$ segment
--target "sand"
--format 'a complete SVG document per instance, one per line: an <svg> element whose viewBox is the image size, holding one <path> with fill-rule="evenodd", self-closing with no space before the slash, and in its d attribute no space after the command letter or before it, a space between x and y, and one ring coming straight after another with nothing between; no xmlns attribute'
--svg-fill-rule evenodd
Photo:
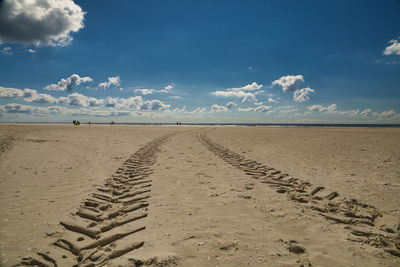
<svg viewBox="0 0 400 267"><path fill-rule="evenodd" d="M257 127L133 126L109 125L46 125L0 124L0 258L2 266L21 264L57 266L87 265L104 266L346 266L400 266L400 244L399 233L400 211L400 129L343 128Z"/></svg>

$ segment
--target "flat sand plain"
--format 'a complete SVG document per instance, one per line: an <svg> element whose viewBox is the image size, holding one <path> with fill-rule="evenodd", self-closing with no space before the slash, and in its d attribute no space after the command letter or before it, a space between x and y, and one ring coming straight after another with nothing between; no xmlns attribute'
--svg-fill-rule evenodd
<svg viewBox="0 0 400 267"><path fill-rule="evenodd" d="M245 127L145 126L107 125L58 125L0 124L0 266L10 266L24 264L48 266L94 265L99 266L367 266L400 266L400 260L400 129L366 128Z"/></svg>

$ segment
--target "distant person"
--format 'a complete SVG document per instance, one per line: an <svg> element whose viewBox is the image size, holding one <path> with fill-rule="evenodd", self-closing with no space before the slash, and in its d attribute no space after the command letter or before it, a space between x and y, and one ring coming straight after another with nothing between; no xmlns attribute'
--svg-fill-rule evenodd
<svg viewBox="0 0 400 267"><path fill-rule="evenodd" d="M74 119L73 121L73 125L76 125L76 121Z"/></svg>
<svg viewBox="0 0 400 267"><path fill-rule="evenodd" d="M177 127L179 124L179 122L176 122Z"/></svg>

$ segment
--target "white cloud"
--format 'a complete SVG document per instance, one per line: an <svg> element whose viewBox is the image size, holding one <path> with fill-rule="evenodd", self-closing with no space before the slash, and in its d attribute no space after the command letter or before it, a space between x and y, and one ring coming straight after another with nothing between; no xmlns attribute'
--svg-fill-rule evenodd
<svg viewBox="0 0 400 267"><path fill-rule="evenodd" d="M135 97L123 98L117 98L107 97L107 99L105 99L105 106L108 107L112 107L128 109L131 108L139 110L154 110L152 111L161 110L168 110L170 107L170 105L166 104L159 100L143 100L141 96L133 96Z"/></svg>
<svg viewBox="0 0 400 267"><path fill-rule="evenodd" d="M359 116L360 115L365 117L366 116L371 113L370 109L367 109L360 113L360 110L356 109L352 110L337 110L337 108L336 104L332 104L328 106L317 105L309 106L308 109L310 112L315 111L323 112L333 114L345 115L349 115L353 117ZM307 111L306 114L308 114Z"/></svg>
<svg viewBox="0 0 400 267"><path fill-rule="evenodd" d="M271 103L279 103L277 99L269 98L268 97L268 102Z"/></svg>
<svg viewBox="0 0 400 267"><path fill-rule="evenodd" d="M170 96L169 98L177 99L181 99L183 97L177 96Z"/></svg>
<svg viewBox="0 0 400 267"><path fill-rule="evenodd" d="M384 111L378 115L381 117L393 117L397 114L396 113L392 108L392 110Z"/></svg>
<svg viewBox="0 0 400 267"><path fill-rule="evenodd" d="M259 85L255 82L252 83L242 87L236 88L229 88L225 91L216 91L211 93L211 94L216 96L227 97L242 98L242 103L243 103L247 100L251 100L255 102L257 101L256 95L263 92L265 92L261 90L257 92L256 90L262 89L263 85ZM250 92L248 91L256 91L254 92Z"/></svg>
<svg viewBox="0 0 400 267"><path fill-rule="evenodd" d="M199 107L195 109L192 111L186 113L193 114L204 114L206 112L206 108L204 107Z"/></svg>
<svg viewBox="0 0 400 267"><path fill-rule="evenodd" d="M286 75L288 76L283 76L277 80L273 81L272 84L273 85L278 85L282 87L283 92L291 91L295 91L298 85L304 82L303 76L301 75Z"/></svg>
<svg viewBox="0 0 400 267"><path fill-rule="evenodd" d="M70 94L66 97L60 97L59 99L59 103L64 104L64 103L69 105L78 106L85 106L83 107L91 106L91 107L103 105L105 101L102 99L98 99L93 97L89 97L78 93L73 93L71 94Z"/></svg>
<svg viewBox="0 0 400 267"><path fill-rule="evenodd" d="M24 99L25 102L38 103L58 103L58 99L50 95L46 94L35 94L29 97L25 98Z"/></svg>
<svg viewBox="0 0 400 267"><path fill-rule="evenodd" d="M260 90L263 86L264 85L259 85L255 82L252 83L242 87L236 88L228 88L227 91L249 91Z"/></svg>
<svg viewBox="0 0 400 267"><path fill-rule="evenodd" d="M6 113L34 113L39 111L41 109L38 107L30 106L18 104L14 104L8 104L0 106L0 111Z"/></svg>
<svg viewBox="0 0 400 267"><path fill-rule="evenodd" d="M73 0L4 0L1 2L0 15L0 43L9 42L18 42L26 44L31 43L36 45L65 46L70 44L73 39L70 34L74 32L78 32L84 26L83 22L85 13L79 5L75 4Z"/></svg>
<svg viewBox="0 0 400 267"><path fill-rule="evenodd" d="M24 90L13 88L9 88L1 87L0 85L0 98L22 98L25 102L44 103L57 103L58 101L57 99L47 94L38 94L36 90L28 89L22 89Z"/></svg>
<svg viewBox="0 0 400 267"><path fill-rule="evenodd" d="M31 53L36 53L37 51L33 49L28 49L28 52Z"/></svg>
<svg viewBox="0 0 400 267"><path fill-rule="evenodd" d="M255 102L257 101L256 95L263 92L262 90L254 92L248 92L251 91L256 90L260 88L264 85L258 85L257 83L253 82L254 83L238 88L229 88L225 91L216 91L211 93L212 95L226 97L242 98L242 103L243 103L247 100L251 100Z"/></svg>
<svg viewBox="0 0 400 267"><path fill-rule="evenodd" d="M233 102L228 102L226 105L227 108L230 109L231 109L235 106L237 106L237 104Z"/></svg>
<svg viewBox="0 0 400 267"><path fill-rule="evenodd" d="M28 97L32 95L33 91L36 92L35 90L29 89L24 89L24 90L13 88L0 87L0 97L3 98L19 98Z"/></svg>
<svg viewBox="0 0 400 267"><path fill-rule="evenodd" d="M308 109L310 111L318 111L323 112L332 113L336 111L337 106L336 104L332 104L328 106L317 105L309 106Z"/></svg>
<svg viewBox="0 0 400 267"><path fill-rule="evenodd" d="M383 52L384 55L392 55L392 54L396 55L400 55L400 42L399 44L398 40L392 40L388 42L392 45L387 46Z"/></svg>
<svg viewBox="0 0 400 267"><path fill-rule="evenodd" d="M228 108L224 106L221 106L217 104L213 104L211 107L211 112L217 112L228 111Z"/></svg>
<svg viewBox="0 0 400 267"><path fill-rule="evenodd" d="M117 108L128 109L134 107L139 103L143 101L141 96L136 96L127 98L122 98L116 97L118 98L107 97L105 100L105 106L108 107L113 107Z"/></svg>
<svg viewBox="0 0 400 267"><path fill-rule="evenodd" d="M310 94L315 92L315 90L308 87L299 90L297 89L294 93L293 97L294 101L299 102L307 102L310 98Z"/></svg>
<svg viewBox="0 0 400 267"><path fill-rule="evenodd" d="M108 78L108 82L103 82L98 85L98 87L104 89L108 88L113 85L114 86L119 86L121 82L120 77L118 76L114 76L116 77L110 77Z"/></svg>
<svg viewBox="0 0 400 267"><path fill-rule="evenodd" d="M138 92L144 95L152 94L152 93L156 91L153 89L137 89L136 88L135 93L139 93Z"/></svg>
<svg viewBox="0 0 400 267"><path fill-rule="evenodd" d="M1 51L1 53L9 56L13 55L12 50L11 52L12 48L10 47L4 47Z"/></svg>
<svg viewBox="0 0 400 267"><path fill-rule="evenodd" d="M139 114L135 111L127 111L109 110L99 109L77 108L68 108L56 106L42 107L33 106L29 105L24 105L12 103L13 104L0 105L0 113L23 113L32 115L36 116L55 115L59 114L62 115L86 115L106 117L125 116L136 116Z"/></svg>
<svg viewBox="0 0 400 267"><path fill-rule="evenodd" d="M82 83L92 82L93 81L92 78L88 77L80 77L80 76L76 74L72 74L72 75L64 79L63 77L57 84L51 84L45 87L44 89L48 90L61 91L66 91L64 90L72 91L75 86L78 86Z"/></svg>
<svg viewBox="0 0 400 267"><path fill-rule="evenodd" d="M368 117L372 112L372 110L370 109L366 109L359 114L364 117Z"/></svg>
<svg viewBox="0 0 400 267"><path fill-rule="evenodd" d="M154 110L152 111L159 110L166 110L170 108L170 105L164 104L162 101L158 100L148 100L142 102L137 105L137 108L140 110Z"/></svg>
<svg viewBox="0 0 400 267"><path fill-rule="evenodd" d="M243 108L238 108L239 111L252 112L260 112L267 113L271 112L271 106L263 105L257 107L253 108L255 107Z"/></svg>
<svg viewBox="0 0 400 267"><path fill-rule="evenodd" d="M186 106L183 106L181 109L177 108L174 109L173 112L184 113L186 112Z"/></svg>
<svg viewBox="0 0 400 267"><path fill-rule="evenodd" d="M167 93L171 91L174 87L174 85L172 84L170 84L166 86L165 85L164 89L161 89L160 92Z"/></svg>
<svg viewBox="0 0 400 267"><path fill-rule="evenodd" d="M171 84L164 87L164 88L160 90L150 89L136 89L135 92L138 93L138 92L144 95L156 93L169 93L174 87L175 86ZM174 97L172 98L176 98L178 97Z"/></svg>
<svg viewBox="0 0 400 267"><path fill-rule="evenodd" d="M249 92L239 91L217 91L210 93L216 96L229 97L242 98L242 103L249 99L252 99L253 101L257 101L256 96L255 94Z"/></svg>

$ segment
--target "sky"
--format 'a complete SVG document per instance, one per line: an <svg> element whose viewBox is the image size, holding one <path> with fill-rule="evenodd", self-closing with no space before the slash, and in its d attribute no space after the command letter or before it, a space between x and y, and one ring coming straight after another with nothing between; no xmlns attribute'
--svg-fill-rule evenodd
<svg viewBox="0 0 400 267"><path fill-rule="evenodd" d="M267 123L400 123L400 0L314 1L309 0L231 1L186 1L144 0L140 1L122 0L114 1L92 0L1 0L0 5L0 122L69 122L75 119L85 122L140 122Z"/></svg>

